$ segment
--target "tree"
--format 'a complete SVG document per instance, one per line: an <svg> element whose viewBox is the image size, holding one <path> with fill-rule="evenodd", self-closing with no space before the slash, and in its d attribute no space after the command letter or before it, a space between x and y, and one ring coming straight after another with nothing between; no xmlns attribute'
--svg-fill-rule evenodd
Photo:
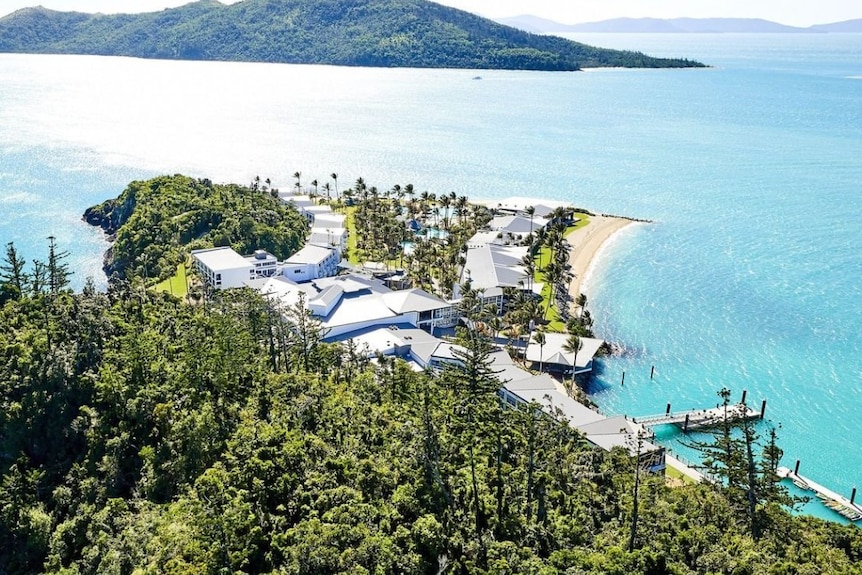
<svg viewBox="0 0 862 575"><path fill-rule="evenodd" d="M285 317L290 325L295 338L294 346L302 360L302 366L306 372L310 371L313 365L313 355L315 350L325 336L327 331L322 325L321 321L313 316L306 306L306 297L304 292L300 292L297 301L284 311Z"/></svg>
<svg viewBox="0 0 862 575"><path fill-rule="evenodd" d="M69 284L69 276L73 274L69 269L68 263L64 261L69 255L69 251L57 251L57 249L54 236L49 236L49 254L47 264L48 285L50 293L55 294L67 287Z"/></svg>
<svg viewBox="0 0 862 575"><path fill-rule="evenodd" d="M570 332L563 346L563 350L567 352L573 353L572 374L571 383L567 391L571 396L575 387L575 379L577 368L577 354L582 346L582 342L580 338L577 334Z"/></svg>
<svg viewBox="0 0 862 575"><path fill-rule="evenodd" d="M546 342L546 335L544 329L540 328L535 331L533 338L533 342L540 346L540 360L539 371L543 371L543 348Z"/></svg>
<svg viewBox="0 0 862 575"><path fill-rule="evenodd" d="M15 287L19 295L23 295L27 289L28 278L25 269L26 262L24 258L19 256L13 242L9 242L6 246L6 251L4 261L4 265L0 265L0 281L10 284Z"/></svg>
<svg viewBox="0 0 862 575"><path fill-rule="evenodd" d="M456 413L463 417L464 423L463 435L467 446L473 504L474 526L474 535L478 544L482 545L483 533L487 525L487 518L481 502L476 464L476 444L481 436L499 437L496 432L487 433L485 429L497 420L493 412L502 408L497 398L497 393L503 383L497 377L498 371L493 369L490 357L493 346L489 337L479 330L460 327L456 329L456 341L460 347L452 348L452 353L457 360L457 364L447 364L442 375L443 379L453 391L457 399Z"/></svg>

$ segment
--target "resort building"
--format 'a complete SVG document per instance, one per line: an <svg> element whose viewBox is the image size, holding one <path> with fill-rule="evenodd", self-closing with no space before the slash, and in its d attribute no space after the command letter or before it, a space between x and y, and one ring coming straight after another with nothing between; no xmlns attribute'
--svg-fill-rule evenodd
<svg viewBox="0 0 862 575"><path fill-rule="evenodd" d="M489 222L488 226L492 231L497 232L498 236L499 242L505 245L523 242L530 234L543 227L547 222L543 218L534 217L533 219L519 215L496 216Z"/></svg>
<svg viewBox="0 0 862 575"><path fill-rule="evenodd" d="M624 417L609 418L569 397L560 383L546 374L535 375L520 368L504 350L497 349L488 356L498 379L503 383L499 391L500 400L512 407L533 404L548 416L563 421L582 432L590 443L607 451L619 446L626 449L634 456L638 453L636 437L649 435L644 427ZM393 323L340 334L329 341L343 341L352 340L365 356L372 359L378 356L397 357L406 362L415 370L442 370L448 365L461 363L457 353L459 346L439 339L409 324ZM643 441L639 451L642 469L660 473L665 467L665 449L648 441Z"/></svg>
<svg viewBox="0 0 862 575"><path fill-rule="evenodd" d="M456 325L460 315L454 305L436 296L417 288L393 291L383 296L386 305L394 312L405 317L411 324L430 333L436 328L448 328Z"/></svg>
<svg viewBox="0 0 862 575"><path fill-rule="evenodd" d="M305 244L328 248L338 251L339 255L343 256L347 249L348 237L348 233L346 229L342 227L323 228L313 227Z"/></svg>
<svg viewBox="0 0 862 575"><path fill-rule="evenodd" d="M243 258L251 263L254 269L254 273L256 277L273 277L277 272L277 258L265 250L256 250L253 255Z"/></svg>
<svg viewBox="0 0 862 575"><path fill-rule="evenodd" d="M231 247L219 247L208 249L192 250L191 255L197 272L206 285L212 289L224 289L242 287L246 281L255 279L254 267L248 260L237 253Z"/></svg>
<svg viewBox="0 0 862 575"><path fill-rule="evenodd" d="M341 258L340 251L315 245L307 245L285 261L281 269L281 274L294 282L301 282L336 275Z"/></svg>
<svg viewBox="0 0 862 575"><path fill-rule="evenodd" d="M243 257L228 246L207 249L193 250L191 253L196 270L206 285L212 289L224 289L241 287L251 280L275 275L277 271L277 258L264 250L256 250L254 255Z"/></svg>
<svg viewBox="0 0 862 575"><path fill-rule="evenodd" d="M523 263L523 259L528 253L528 247L502 246L490 244L480 247L468 249L462 280L469 281L473 289L482 291L485 304L492 303L497 306L498 313L502 314L505 309L505 300L504 291L506 287L521 291L529 289L531 282ZM540 284L533 282L533 291L542 289Z"/></svg>
<svg viewBox="0 0 862 575"><path fill-rule="evenodd" d="M580 347L576 355L573 351L566 351L568 335L564 333L545 333L545 344L540 346L533 341L528 343L525 355L526 359L550 371L560 372L564 374L570 374L573 367L573 362L578 362L574 367L576 375L591 372L593 368L593 361L599 350L604 343L603 339L579 337Z"/></svg>
<svg viewBox="0 0 862 575"><path fill-rule="evenodd" d="M283 202L293 205L300 213L304 213L305 209L315 205L314 201L310 196L306 195L293 194L292 192L279 192L279 199Z"/></svg>

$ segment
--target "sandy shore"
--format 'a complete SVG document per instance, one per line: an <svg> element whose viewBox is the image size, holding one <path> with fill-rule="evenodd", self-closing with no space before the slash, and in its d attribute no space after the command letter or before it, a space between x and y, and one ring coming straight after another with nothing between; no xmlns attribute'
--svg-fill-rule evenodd
<svg viewBox="0 0 862 575"><path fill-rule="evenodd" d="M566 236L571 246L569 262L571 266L571 270L575 275L570 286L570 292L574 301L581 292L582 281L593 263L597 253L604 243L608 241L613 235L625 227L635 222L624 218L597 215L591 216L588 224Z"/></svg>

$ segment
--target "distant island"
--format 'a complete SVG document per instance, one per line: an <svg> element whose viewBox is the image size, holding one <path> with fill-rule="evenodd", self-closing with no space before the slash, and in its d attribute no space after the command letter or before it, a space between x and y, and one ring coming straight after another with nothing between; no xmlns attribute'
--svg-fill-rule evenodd
<svg viewBox="0 0 862 575"><path fill-rule="evenodd" d="M425 0L247 0L226 6L214 0L202 0L176 8L153 13L108 15L53 11L40 7L22 9L0 19L0 52L123 56L162 59L236 61L355 66L570 71L594 67L663 68L704 67L701 63L685 59L652 58L639 52L602 49L551 36L533 34Z"/></svg>
<svg viewBox="0 0 862 575"><path fill-rule="evenodd" d="M531 15L523 15L512 17L495 19L499 23L537 34L568 33L580 32L585 33L862 33L862 19L817 25L805 28L789 26L762 19L738 18L682 18L668 19L646 18L620 18L570 25Z"/></svg>

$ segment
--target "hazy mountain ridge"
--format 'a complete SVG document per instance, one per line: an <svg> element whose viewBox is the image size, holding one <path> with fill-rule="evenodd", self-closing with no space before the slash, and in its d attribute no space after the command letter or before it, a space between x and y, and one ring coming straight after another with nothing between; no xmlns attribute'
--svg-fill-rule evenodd
<svg viewBox="0 0 862 575"><path fill-rule="evenodd" d="M110 55L146 58L266 62L391 67L516 69L559 71L593 67L690 67L703 65L689 60L652 58L638 52L601 49L553 36L533 34L425 0L248 0L227 6L213 0L204 0L176 8L136 15L112 15L59 12L39 7L20 10L0 19L0 52Z"/></svg>
<svg viewBox="0 0 862 575"><path fill-rule="evenodd" d="M530 15L522 15L495 20L500 23L537 34L572 32L597 33L862 33L862 19L858 19L804 27L789 26L763 19L739 18L681 18L669 19L647 18L619 18L587 23L567 25L551 20Z"/></svg>

